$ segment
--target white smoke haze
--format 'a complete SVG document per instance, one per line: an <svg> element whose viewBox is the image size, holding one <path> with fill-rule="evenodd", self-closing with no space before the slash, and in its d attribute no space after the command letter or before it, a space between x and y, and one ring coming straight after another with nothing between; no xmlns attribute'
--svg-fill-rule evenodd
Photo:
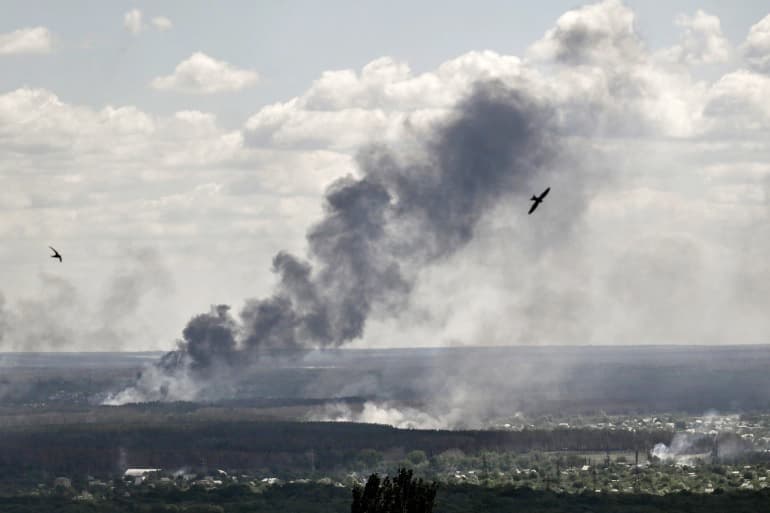
<svg viewBox="0 0 770 513"><path fill-rule="evenodd" d="M141 380L145 382L151 382L153 388L144 387L140 389L136 387L130 387L115 393L108 394L101 403L110 406L144 402L160 401L170 397L177 401L193 401L202 397L202 382L189 374L184 367L171 374L165 372L156 365L150 365L143 368Z"/></svg>
<svg viewBox="0 0 770 513"><path fill-rule="evenodd" d="M91 303L73 282L52 272L40 272L38 288L29 295L14 302L8 301L0 294L0 349L7 351L31 351L120 350L153 332L149 322L143 319L147 305L167 297L173 290L174 284L169 271L158 252L151 248L123 248L113 268L112 275L100 291L97 304Z"/></svg>
<svg viewBox="0 0 770 513"><path fill-rule="evenodd" d="M684 433L676 433L668 446L662 443L656 444L651 452L652 456L664 462L689 463L703 456L691 453L692 443L691 436Z"/></svg>
<svg viewBox="0 0 770 513"><path fill-rule="evenodd" d="M711 461L714 456L721 460L729 461L757 449L752 442L737 434L742 424L740 415L734 414L721 414L715 410L709 410L702 416L694 419L686 430L676 432L668 445L661 443L656 444L650 454L662 462L689 465L699 461L704 462Z"/></svg>
<svg viewBox="0 0 770 513"><path fill-rule="evenodd" d="M326 406L321 410L313 412L308 417L308 421L348 422L381 424L403 429L421 429L428 430L451 429L458 425L462 412L454 411L442 417L435 417L419 409L406 406L398 406L387 403L378 403L367 400L360 409L355 409L344 403L338 403Z"/></svg>
<svg viewBox="0 0 770 513"><path fill-rule="evenodd" d="M248 300L240 311L220 304L190 321L175 351L144 372L137 384L107 399L110 404L152 400L228 398L244 368L279 351L337 347L409 347L419 345L599 345L765 343L770 329L766 308L770 300L770 266L765 264L767 248L770 109L766 101L770 80L762 72L765 23L754 26L744 52L753 69L734 69L715 79L702 78L694 66L728 61L733 53L716 17L703 11L678 18L684 34L675 47L652 51L636 30L633 11L618 0L607 0L566 12L523 58L488 52L470 52L418 76L404 63L391 58L376 59L359 72L347 70L324 73L302 96L263 108L245 123L243 143L247 148L322 149L357 155L354 167L343 167L324 198L324 214L309 228L303 259L282 251L274 259L275 287L265 300ZM372 419L401 426L474 426L527 397L507 398L508 385L540 387L567 369L569 362L545 362L508 373L472 361L443 362L424 378L425 396L436 400L427 410L381 402L366 403L363 410L319 413L327 418ZM551 185L551 196L535 216L525 216L528 196ZM357 388L375 393L383 385L373 379L330 390L332 396L347 395ZM680 449L660 448L666 458Z"/></svg>

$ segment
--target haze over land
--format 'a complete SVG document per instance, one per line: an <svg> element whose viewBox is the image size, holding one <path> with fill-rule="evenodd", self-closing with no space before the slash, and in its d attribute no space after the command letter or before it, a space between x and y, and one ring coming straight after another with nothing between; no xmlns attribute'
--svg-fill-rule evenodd
<svg viewBox="0 0 770 513"><path fill-rule="evenodd" d="M387 424L402 428L443 429L503 429L505 425L525 427L537 419L556 425L571 418L585 424L589 419L609 416L630 417L709 416L768 411L770 400L764 392L770 384L770 346L667 347L657 346L623 347L545 347L441 348L370 350L338 349L309 353L304 358L291 361L260 360L229 383L229 389L211 387L194 397L200 404L152 404L145 407L162 417L164 412L199 411L219 419L342 420ZM9 353L0 358L1 425L59 422L77 424L88 418L110 419L146 408L142 406L98 407L105 398L133 383L142 367L157 360L163 353Z"/></svg>

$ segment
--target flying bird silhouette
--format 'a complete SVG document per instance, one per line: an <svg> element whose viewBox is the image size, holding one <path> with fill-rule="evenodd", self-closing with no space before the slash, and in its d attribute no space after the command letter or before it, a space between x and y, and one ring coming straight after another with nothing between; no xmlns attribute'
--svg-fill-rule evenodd
<svg viewBox="0 0 770 513"><path fill-rule="evenodd" d="M533 194L532 198L529 200L534 202L529 210L528 215L531 215L537 208L544 199L548 194L551 188L549 187L543 191L539 197L534 195Z"/></svg>
<svg viewBox="0 0 770 513"><path fill-rule="evenodd" d="M58 258L61 264L62 262L62 257L56 249L50 246L49 247L54 253L54 254L49 256L52 258Z"/></svg>

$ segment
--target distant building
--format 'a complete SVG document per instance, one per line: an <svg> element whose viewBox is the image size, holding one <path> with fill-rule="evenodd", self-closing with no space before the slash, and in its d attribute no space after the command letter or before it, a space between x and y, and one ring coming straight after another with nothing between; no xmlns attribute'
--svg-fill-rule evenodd
<svg viewBox="0 0 770 513"><path fill-rule="evenodd" d="M146 479L154 474L160 473L162 469L152 468L128 468L124 473L124 480L131 482L136 485L142 484Z"/></svg>
<svg viewBox="0 0 770 513"><path fill-rule="evenodd" d="M58 487L67 488L67 489L71 488L71 482L70 478L66 477L57 477L54 481L54 488Z"/></svg>

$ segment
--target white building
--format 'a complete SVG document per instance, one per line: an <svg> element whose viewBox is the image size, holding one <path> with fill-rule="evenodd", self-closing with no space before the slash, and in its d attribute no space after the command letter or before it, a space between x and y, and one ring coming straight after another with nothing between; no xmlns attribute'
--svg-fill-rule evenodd
<svg viewBox="0 0 770 513"><path fill-rule="evenodd" d="M142 483L146 480L148 476L161 471L163 469L153 468L128 468L124 473L124 479L133 482L133 484L138 485Z"/></svg>

